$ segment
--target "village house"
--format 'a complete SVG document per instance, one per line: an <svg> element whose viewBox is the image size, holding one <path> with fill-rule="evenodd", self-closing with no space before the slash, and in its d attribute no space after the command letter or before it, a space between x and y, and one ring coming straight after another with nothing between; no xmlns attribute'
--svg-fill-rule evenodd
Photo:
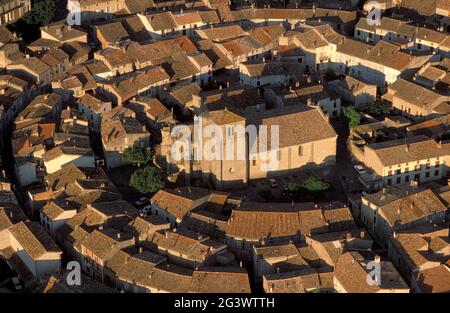
<svg viewBox="0 0 450 313"><path fill-rule="evenodd" d="M91 131L98 132L100 131L101 119L103 113L108 112L112 109L112 103L103 97L99 94L84 94L78 101L78 111L85 116L89 123L89 128Z"/></svg>
<svg viewBox="0 0 450 313"><path fill-rule="evenodd" d="M395 233L389 242L389 255L393 263L411 284L413 292L432 293L449 292L448 282L450 278L450 272L445 262L450 253L449 248L449 234L448 227L443 227L430 224L429 225L420 227L406 231Z"/></svg>
<svg viewBox="0 0 450 313"><path fill-rule="evenodd" d="M353 77L351 75L347 75L344 79L340 79L328 82L328 88L340 96L344 100L350 102L354 107L359 109L364 108L371 104L376 100L377 92L377 86Z"/></svg>
<svg viewBox="0 0 450 313"><path fill-rule="evenodd" d="M80 242L81 254L83 258L82 268L89 276L99 281L104 282L105 277L105 273L104 273L107 262L116 252L123 248L129 247L134 245L134 239L131 234L118 232L116 230L108 228L94 230L89 234Z"/></svg>
<svg viewBox="0 0 450 313"><path fill-rule="evenodd" d="M62 252L45 230L39 223L26 221L27 222L20 222L11 226L0 232L0 248L1 254L5 256L7 260L17 265L21 263L20 265L25 266L28 271L37 282L45 282L49 276L58 272L61 268L61 260Z"/></svg>
<svg viewBox="0 0 450 313"><path fill-rule="evenodd" d="M79 6L81 14L81 24L92 24L99 20L110 20L116 16L134 14L138 12L143 12L154 7L154 2L151 0L105 0L100 2L91 0L68 0L76 2ZM72 6L78 7L74 3Z"/></svg>
<svg viewBox="0 0 450 313"><path fill-rule="evenodd" d="M205 24L198 11L184 12L182 9L179 14L175 14L169 11L156 13L152 13L147 15L137 14L145 28L150 35L154 40L179 35L191 37L195 35L195 30L204 26Z"/></svg>
<svg viewBox="0 0 450 313"><path fill-rule="evenodd" d="M37 92L37 90L33 84L16 76L8 74L0 75L0 92L2 101L0 118L1 122L1 129L4 130L10 129L17 113L22 111L27 103L32 99Z"/></svg>
<svg viewBox="0 0 450 313"><path fill-rule="evenodd" d="M433 191L429 189L417 188L406 185L402 185L383 190L377 193L366 195L362 197L361 212L361 220L374 236L379 239L387 245L391 236L400 231L406 230L429 223L442 224L445 222L447 208Z"/></svg>
<svg viewBox="0 0 450 313"><path fill-rule="evenodd" d="M160 255L166 256L170 263L189 268L195 269L201 266L210 266L214 265L220 261L220 254L226 251L226 246L222 243L217 242L205 236L183 229L177 229L174 231L165 230L155 232L145 241L141 243L146 247Z"/></svg>
<svg viewBox="0 0 450 313"><path fill-rule="evenodd" d="M56 233L59 228L69 219L73 217L77 212L77 207L71 206L70 202L66 200L61 201L50 201L44 206L40 212L40 223L44 226L51 236L52 238L56 238Z"/></svg>
<svg viewBox="0 0 450 313"><path fill-rule="evenodd" d="M182 187L174 189L160 189L154 196L150 198L150 204L144 208L144 211L148 212L149 214L159 216L163 218L173 226L176 227L186 216L190 212L196 209L199 209L206 206L211 202L217 203L217 198L221 198L224 205L228 200L228 194L197 187Z"/></svg>
<svg viewBox="0 0 450 313"><path fill-rule="evenodd" d="M48 64L36 57L27 56L27 57L19 59L6 66L8 67L6 69L12 73L16 73L25 77L33 79L36 84L43 85L50 84L52 75L51 72L51 68Z"/></svg>
<svg viewBox="0 0 450 313"><path fill-rule="evenodd" d="M438 142L423 135L420 135L405 139L399 139L383 142L375 143L364 146L360 160L377 175L381 177L384 186L403 184L407 184L414 181L420 184L431 181L439 180L446 175L447 156L449 155L447 144Z"/></svg>
<svg viewBox="0 0 450 313"><path fill-rule="evenodd" d="M450 58L443 58L438 62L431 62L424 65L413 77L413 81L417 84L445 95L445 94L449 95L448 87L450 86Z"/></svg>
<svg viewBox="0 0 450 313"><path fill-rule="evenodd" d="M391 102L394 108L395 108L407 117L413 120L420 120L427 117L432 114L448 113L448 111L450 100L450 96L446 96L438 93L434 90L430 90L426 88L403 79L399 78L397 81L388 87L388 92L382 97Z"/></svg>
<svg viewBox="0 0 450 313"><path fill-rule="evenodd" d="M47 173L53 173L60 169L67 163L73 163L77 166L82 167L96 167L95 155L90 145L89 135L82 135L71 133L56 133L54 136L55 147L45 152L42 156L43 163Z"/></svg>
<svg viewBox="0 0 450 313"><path fill-rule="evenodd" d="M319 107L322 111L327 117L334 118L340 116L341 112L341 99L339 95L328 91L328 88L323 85L324 84L320 82L316 84L307 84L298 88L297 87L293 88L291 87L292 92L298 97L298 101L309 106L315 107Z"/></svg>
<svg viewBox="0 0 450 313"><path fill-rule="evenodd" d="M120 106L131 99L138 96L155 96L160 93L164 85L168 84L170 78L165 69L160 66L155 66L144 71L139 71L121 78L115 81L107 82L99 82L98 85L97 92L107 98L113 103Z"/></svg>
<svg viewBox="0 0 450 313"><path fill-rule="evenodd" d="M79 42L86 43L88 42L87 37L88 37L87 33L76 28L72 26L58 23L52 24L44 26L40 28L41 34L41 40L46 40L55 41L61 44L65 43L74 42Z"/></svg>
<svg viewBox="0 0 450 313"><path fill-rule="evenodd" d="M240 78L241 84L257 87L268 85L273 85L284 86L292 84L294 81L298 81L303 73L303 68L299 63L283 62L265 62L261 62L241 62L239 68Z"/></svg>
<svg viewBox="0 0 450 313"><path fill-rule="evenodd" d="M148 125L151 129L158 130L164 126L173 122L174 122L172 112L167 109L157 98L147 97L137 97L139 98L134 98L127 103L127 107L134 111L139 122L144 125Z"/></svg>
<svg viewBox="0 0 450 313"><path fill-rule="evenodd" d="M406 44L406 48L423 52L436 53L440 53L441 46L448 37L445 33L422 27L414 26L407 22L387 17L383 17L380 22L380 25L369 25L366 18L361 18L355 28L355 38L363 41L375 43L381 40L396 42ZM447 52L447 48L443 47L444 52Z"/></svg>
<svg viewBox="0 0 450 313"><path fill-rule="evenodd" d="M226 242L229 249L237 254L240 258L251 259L253 254L253 247L260 247L266 244L279 244L291 242L296 243L305 242L306 237L314 234L327 233L335 227L345 221L344 225L348 225L339 230L353 229L354 225L353 219L348 208L329 208L324 210L316 206L312 203L266 203L244 202L238 207L232 210L231 216L228 221L228 226L226 230ZM258 227L248 227L248 225L254 225Z"/></svg>
<svg viewBox="0 0 450 313"><path fill-rule="evenodd" d="M263 276L263 289L265 293L331 293L335 292L333 284L333 272L316 272L310 269L282 273L268 274Z"/></svg>
<svg viewBox="0 0 450 313"><path fill-rule="evenodd" d="M122 25L120 21L116 22L94 26L95 28L95 32L96 40L99 42L102 49L105 49L109 47L119 47L129 41L129 34Z"/></svg>
<svg viewBox="0 0 450 313"><path fill-rule="evenodd" d="M5 68L12 63L19 60L24 58L25 54L19 49L19 44L15 42L11 42L13 43L8 43L0 46L0 68Z"/></svg>
<svg viewBox="0 0 450 313"><path fill-rule="evenodd" d="M375 260L368 260L358 252L346 252L340 256L335 266L333 282L334 282L334 289L339 293L409 293L410 289L391 262L387 261L382 261L379 256L375 256ZM379 264L380 268L380 275L372 277L368 274L372 268L367 266L368 262L375 262Z"/></svg>
<svg viewBox="0 0 450 313"><path fill-rule="evenodd" d="M363 42L347 38L335 32L329 26L325 25L306 30L304 33L299 32L285 40L286 44L294 43L304 51L306 71L325 71L330 69L339 75L350 74L355 77L376 85L382 89L396 81L398 76L403 72L414 67L419 67L429 60L431 56L414 56L400 50L398 46L385 41L380 41L374 46Z"/></svg>
<svg viewBox="0 0 450 313"><path fill-rule="evenodd" d="M113 286L125 292L138 293L158 293L181 292L189 292L192 279L192 270L181 267L165 262L165 258L149 251L142 250L138 251L129 251L130 249L123 249L118 252L111 258L107 264L107 271L114 277L110 279Z"/></svg>
<svg viewBox="0 0 450 313"><path fill-rule="evenodd" d="M183 115L188 115L193 109L194 97L200 94L201 90L200 86L195 82L186 82L188 81L179 83L174 86L169 88L161 93L161 99L169 105L177 106L180 110Z"/></svg>
<svg viewBox="0 0 450 313"><path fill-rule="evenodd" d="M22 17L31 10L31 0L5 0L0 3L0 25L3 25L15 22Z"/></svg>
<svg viewBox="0 0 450 313"><path fill-rule="evenodd" d="M141 124L135 119L127 116L122 117L118 116L108 119L103 116L101 124L101 135L105 162L108 168L112 168L117 167L123 164L122 155L125 149L134 145L144 148L149 146L150 135L142 124Z"/></svg>

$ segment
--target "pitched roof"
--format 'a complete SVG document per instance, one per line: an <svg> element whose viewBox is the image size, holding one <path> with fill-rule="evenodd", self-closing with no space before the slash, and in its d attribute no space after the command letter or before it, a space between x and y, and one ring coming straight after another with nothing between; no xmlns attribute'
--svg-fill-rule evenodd
<svg viewBox="0 0 450 313"><path fill-rule="evenodd" d="M11 234L19 243L23 247L26 252L32 259L37 260L41 257L48 253L55 253L62 254L62 252L53 240L39 223L33 222L20 222L7 229Z"/></svg>
<svg viewBox="0 0 450 313"><path fill-rule="evenodd" d="M183 188L171 189L162 189L157 192L150 200L150 202L178 219L182 219L185 215L193 209L200 205L199 201L203 199L202 203L206 202L209 198L212 192L208 189L192 187L181 187Z"/></svg>
<svg viewBox="0 0 450 313"><path fill-rule="evenodd" d="M367 147L373 150L383 166L388 166L433 158L448 155L448 148L446 144L439 145L436 141L425 136L416 136L410 138L405 141L405 139L400 139L381 143L371 144Z"/></svg>
<svg viewBox="0 0 450 313"><path fill-rule="evenodd" d="M251 291L248 273L243 268L221 267L206 267L192 273L191 292L210 293L250 293Z"/></svg>
<svg viewBox="0 0 450 313"><path fill-rule="evenodd" d="M426 190L418 192L391 202L380 207L379 208L380 213L384 216L388 223L392 226L408 224L439 212L444 212L448 209L430 189L426 189Z"/></svg>

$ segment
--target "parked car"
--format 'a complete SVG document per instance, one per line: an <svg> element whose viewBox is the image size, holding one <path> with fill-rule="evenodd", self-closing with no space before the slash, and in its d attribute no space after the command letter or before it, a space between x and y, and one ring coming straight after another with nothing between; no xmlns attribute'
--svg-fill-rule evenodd
<svg viewBox="0 0 450 313"><path fill-rule="evenodd" d="M363 166L359 165L355 165L354 167L355 169L360 175L365 173L366 172Z"/></svg>
<svg viewBox="0 0 450 313"><path fill-rule="evenodd" d="M19 277L13 277L12 280L12 282L16 291L20 291L23 290L22 284L21 286L19 279L17 278Z"/></svg>
<svg viewBox="0 0 450 313"><path fill-rule="evenodd" d="M278 186L278 185L277 181L273 178L268 178L267 180L271 188L277 188Z"/></svg>

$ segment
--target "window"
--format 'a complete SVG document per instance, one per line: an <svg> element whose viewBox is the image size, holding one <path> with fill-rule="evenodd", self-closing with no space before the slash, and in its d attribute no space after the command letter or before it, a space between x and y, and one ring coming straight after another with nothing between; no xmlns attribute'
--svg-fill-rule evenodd
<svg viewBox="0 0 450 313"><path fill-rule="evenodd" d="M255 166L256 166L256 159L253 159L252 161L252 165Z"/></svg>
<svg viewBox="0 0 450 313"><path fill-rule="evenodd" d="M401 176L397 177L396 182L398 184L402 183L401 182L401 177L399 177Z"/></svg>
<svg viewBox="0 0 450 313"><path fill-rule="evenodd" d="M281 151L279 150L277 150L277 160L280 161L281 159Z"/></svg>
<svg viewBox="0 0 450 313"><path fill-rule="evenodd" d="M435 176L439 176L440 172L438 169L436 170L435 171Z"/></svg>
<svg viewBox="0 0 450 313"><path fill-rule="evenodd" d="M228 137L232 137L233 135L233 126L227 126L227 135Z"/></svg>
<svg viewBox="0 0 450 313"><path fill-rule="evenodd" d="M302 146L299 146L298 149L298 155L301 156L303 155L303 150Z"/></svg>
<svg viewBox="0 0 450 313"><path fill-rule="evenodd" d="M425 174L425 177L428 178L430 177L430 172L427 171Z"/></svg>
<svg viewBox="0 0 450 313"><path fill-rule="evenodd" d="M385 184L390 185L392 184L392 180L389 178L388 180L387 178L387 183Z"/></svg>

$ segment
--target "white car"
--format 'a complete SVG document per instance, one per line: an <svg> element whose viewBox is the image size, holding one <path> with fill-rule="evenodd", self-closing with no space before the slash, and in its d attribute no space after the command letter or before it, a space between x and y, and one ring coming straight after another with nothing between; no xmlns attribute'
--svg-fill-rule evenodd
<svg viewBox="0 0 450 313"><path fill-rule="evenodd" d="M360 175L365 173L366 172L363 166L359 165L355 165L354 167L355 169Z"/></svg>
<svg viewBox="0 0 450 313"><path fill-rule="evenodd" d="M276 180L272 178L268 178L267 180L269 184L271 187L272 188L277 188L278 186L278 184Z"/></svg>

